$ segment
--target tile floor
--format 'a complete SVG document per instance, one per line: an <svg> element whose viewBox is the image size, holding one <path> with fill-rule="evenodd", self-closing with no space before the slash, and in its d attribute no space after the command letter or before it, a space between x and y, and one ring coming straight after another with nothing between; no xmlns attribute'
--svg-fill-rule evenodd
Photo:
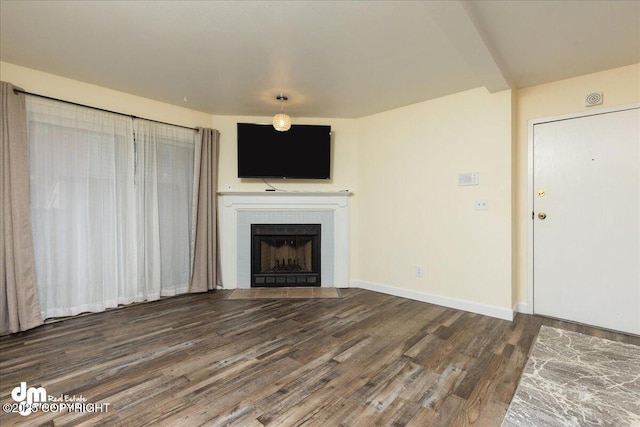
<svg viewBox="0 0 640 427"><path fill-rule="evenodd" d="M542 326L502 426L507 427L536 426L640 426L640 347L634 345L608 340L560 329Z"/></svg>

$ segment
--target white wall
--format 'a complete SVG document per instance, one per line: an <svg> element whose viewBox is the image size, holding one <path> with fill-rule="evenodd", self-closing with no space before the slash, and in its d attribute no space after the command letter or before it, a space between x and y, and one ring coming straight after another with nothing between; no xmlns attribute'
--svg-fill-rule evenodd
<svg viewBox="0 0 640 427"><path fill-rule="evenodd" d="M454 305L460 300L472 303L468 309L508 318L511 307L511 90L490 95L483 87L360 119L358 216L359 232L357 276L352 275L356 284L375 289L399 289L401 293L428 300L439 300ZM462 172L480 172L480 185L469 187L457 186L457 174ZM489 211L476 211L473 206L476 199L488 199ZM423 266L426 274L421 278L415 277L415 266Z"/></svg>

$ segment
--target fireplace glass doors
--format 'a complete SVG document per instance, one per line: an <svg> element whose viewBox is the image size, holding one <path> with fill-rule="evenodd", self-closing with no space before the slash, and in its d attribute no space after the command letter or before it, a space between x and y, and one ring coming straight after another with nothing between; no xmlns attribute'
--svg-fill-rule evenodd
<svg viewBox="0 0 640 427"><path fill-rule="evenodd" d="M306 286L320 286L320 224L251 224L252 241L251 264L252 268L251 281L251 287L283 287Z"/></svg>

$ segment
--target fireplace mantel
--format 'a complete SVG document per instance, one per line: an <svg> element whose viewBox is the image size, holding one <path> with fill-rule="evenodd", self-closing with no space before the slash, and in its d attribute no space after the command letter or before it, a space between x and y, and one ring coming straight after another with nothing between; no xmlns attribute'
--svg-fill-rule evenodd
<svg viewBox="0 0 640 427"><path fill-rule="evenodd" d="M322 196L326 197L337 196L342 196L347 197L354 194L346 189L341 191L263 191L259 192L255 191L224 191L216 193L220 196L290 196Z"/></svg>
<svg viewBox="0 0 640 427"><path fill-rule="evenodd" d="M306 191L294 192L266 191L264 192L219 192L221 262L222 284L225 289L250 288L250 264L248 256L251 247L250 234L250 224L255 223L280 223L284 224L303 223L322 223L322 287L349 287L349 197L352 193L347 191L329 192L316 192Z"/></svg>

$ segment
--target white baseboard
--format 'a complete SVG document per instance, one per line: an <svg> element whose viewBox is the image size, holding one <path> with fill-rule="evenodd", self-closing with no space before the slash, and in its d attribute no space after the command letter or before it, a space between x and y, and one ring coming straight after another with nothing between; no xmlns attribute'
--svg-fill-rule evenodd
<svg viewBox="0 0 640 427"><path fill-rule="evenodd" d="M470 301L430 294L423 292L400 288L392 286L365 281L357 280L350 280L350 288L359 288L414 300L424 302L430 303L446 307L470 312L488 316L505 320L513 321L514 315L514 311L509 309L477 303Z"/></svg>
<svg viewBox="0 0 640 427"><path fill-rule="evenodd" d="M526 302L519 302L515 304L514 308L514 312L517 312L527 314L532 314Z"/></svg>

